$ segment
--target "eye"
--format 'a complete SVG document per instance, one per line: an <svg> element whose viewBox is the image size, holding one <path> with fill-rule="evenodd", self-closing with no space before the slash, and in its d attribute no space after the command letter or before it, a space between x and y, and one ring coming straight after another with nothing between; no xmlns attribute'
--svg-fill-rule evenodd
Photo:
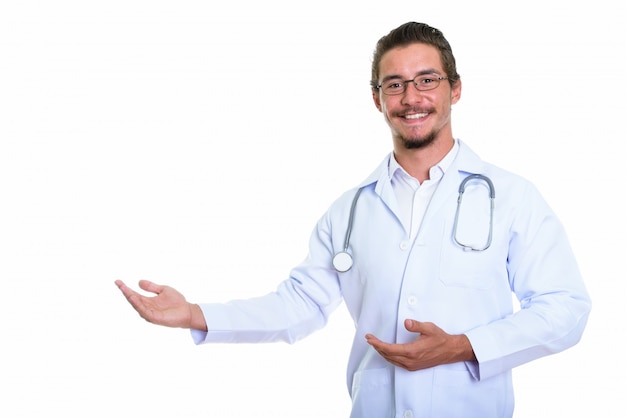
<svg viewBox="0 0 626 418"><path fill-rule="evenodd" d="M402 93L404 90L404 83L401 81L389 81L383 86L383 90L384 92L393 94L396 93Z"/></svg>
<svg viewBox="0 0 626 418"><path fill-rule="evenodd" d="M404 83L400 81L390 81L384 85L384 89L387 90L391 91L396 90L402 90L404 85Z"/></svg>
<svg viewBox="0 0 626 418"><path fill-rule="evenodd" d="M418 80L418 84L427 85L437 81L434 77L430 76L426 76L428 77L423 77L419 79Z"/></svg>

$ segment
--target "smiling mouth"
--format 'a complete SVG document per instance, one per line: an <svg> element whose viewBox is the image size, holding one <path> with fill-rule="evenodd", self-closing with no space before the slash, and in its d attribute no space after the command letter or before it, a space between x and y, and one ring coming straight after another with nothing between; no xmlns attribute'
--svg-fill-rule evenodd
<svg viewBox="0 0 626 418"><path fill-rule="evenodd" d="M403 118L406 119L420 119L424 118L430 114L427 112L423 112L425 113L412 113L403 115Z"/></svg>
<svg viewBox="0 0 626 418"><path fill-rule="evenodd" d="M423 118L429 115L429 113L419 113L415 114L407 114L403 116L406 119L414 120Z"/></svg>

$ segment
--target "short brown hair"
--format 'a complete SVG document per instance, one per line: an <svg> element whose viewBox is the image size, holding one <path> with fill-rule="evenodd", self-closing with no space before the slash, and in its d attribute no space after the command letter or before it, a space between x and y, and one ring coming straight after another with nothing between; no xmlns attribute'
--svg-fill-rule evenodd
<svg viewBox="0 0 626 418"><path fill-rule="evenodd" d="M378 41L372 60L371 87L375 89L378 85L379 69L381 58L385 53L394 48L405 46L415 43L421 43L434 46L439 51L442 63L450 84L453 85L461 78L457 72L455 59L450 45L441 31L424 23L408 22L394 29Z"/></svg>

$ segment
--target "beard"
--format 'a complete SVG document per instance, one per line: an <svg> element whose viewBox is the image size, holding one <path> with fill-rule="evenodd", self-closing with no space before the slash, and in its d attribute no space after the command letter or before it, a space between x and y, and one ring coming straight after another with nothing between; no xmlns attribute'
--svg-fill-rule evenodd
<svg viewBox="0 0 626 418"><path fill-rule="evenodd" d="M395 133L397 141L407 150L413 150L427 148L436 141L440 130L433 127L431 131L426 133L422 132L421 134L415 133L408 133L402 134L398 128ZM437 113L434 108L416 108L405 109L394 113L392 117L401 118L409 112L418 113L427 113L432 117L436 117ZM386 117L388 125L392 126L391 119Z"/></svg>
<svg viewBox="0 0 626 418"><path fill-rule="evenodd" d="M427 135L422 137L410 137L412 138L400 136L399 139L401 143L405 149L420 149L425 148L431 145L435 140L437 136L435 132L432 132Z"/></svg>

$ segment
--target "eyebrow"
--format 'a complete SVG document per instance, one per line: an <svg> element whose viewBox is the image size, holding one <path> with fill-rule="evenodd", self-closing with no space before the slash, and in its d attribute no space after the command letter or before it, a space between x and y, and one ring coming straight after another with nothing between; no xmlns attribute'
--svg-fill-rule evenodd
<svg viewBox="0 0 626 418"><path fill-rule="evenodd" d="M412 78L414 78L418 76L429 74L434 74L438 76L441 76L440 72L434 69L425 69L420 71ZM384 83L390 80L399 79L404 81L404 78L400 75L391 75L384 77L380 83Z"/></svg>

